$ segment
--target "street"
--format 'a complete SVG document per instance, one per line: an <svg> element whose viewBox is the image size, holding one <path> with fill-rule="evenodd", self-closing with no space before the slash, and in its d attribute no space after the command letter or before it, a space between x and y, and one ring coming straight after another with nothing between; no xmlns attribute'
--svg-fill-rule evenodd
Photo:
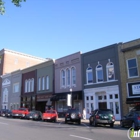
<svg viewBox="0 0 140 140"><path fill-rule="evenodd" d="M45 139L50 140L119 140L117 139L124 140L128 140L127 135L127 128L123 128L123 129L118 126L118 127L111 128L108 126L100 126L96 127L96 128L92 126L88 126L87 124L83 123L80 124L82 125L72 124L66 124L63 122L56 122L58 123L48 122L36 121L20 119L11 119L3 117L0 117L0 140L41 140Z"/></svg>

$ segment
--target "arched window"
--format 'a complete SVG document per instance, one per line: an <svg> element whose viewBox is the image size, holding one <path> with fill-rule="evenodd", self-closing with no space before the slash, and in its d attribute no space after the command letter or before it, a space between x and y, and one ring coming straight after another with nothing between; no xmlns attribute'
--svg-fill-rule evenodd
<svg viewBox="0 0 140 140"><path fill-rule="evenodd" d="M38 81L38 91L42 90L41 89L41 78L39 76Z"/></svg>
<svg viewBox="0 0 140 140"><path fill-rule="evenodd" d="M45 90L45 77L43 75L42 80L42 90Z"/></svg>
<svg viewBox="0 0 140 140"><path fill-rule="evenodd" d="M25 80L25 93L27 93L28 82L29 81Z"/></svg>
<svg viewBox="0 0 140 140"><path fill-rule="evenodd" d="M29 78L28 83L28 92L32 91L31 90L31 80Z"/></svg>
<svg viewBox="0 0 140 140"><path fill-rule="evenodd" d="M99 82L103 82L103 70L102 65L98 64L96 67L96 81Z"/></svg>
<svg viewBox="0 0 140 140"><path fill-rule="evenodd" d="M49 76L46 76L46 90L49 90Z"/></svg>
<svg viewBox="0 0 140 140"><path fill-rule="evenodd" d="M66 70L66 82L67 86L70 86L70 69L68 67Z"/></svg>
<svg viewBox="0 0 140 140"><path fill-rule="evenodd" d="M34 78L32 78L31 83L31 92L35 91L34 90Z"/></svg>
<svg viewBox="0 0 140 140"><path fill-rule="evenodd" d="M64 87L65 87L65 71L63 69L61 72L61 86Z"/></svg>
<svg viewBox="0 0 140 140"><path fill-rule="evenodd" d="M93 83L93 71L91 66L89 64L88 67L86 70L86 74L87 84Z"/></svg>
<svg viewBox="0 0 140 140"><path fill-rule="evenodd" d="M76 71L75 67L72 67L71 70L71 75L72 81L72 85L76 85Z"/></svg>
<svg viewBox="0 0 140 140"><path fill-rule="evenodd" d="M107 81L114 80L115 80L114 67L114 65L111 61L110 63L110 59L106 66L107 74Z"/></svg>

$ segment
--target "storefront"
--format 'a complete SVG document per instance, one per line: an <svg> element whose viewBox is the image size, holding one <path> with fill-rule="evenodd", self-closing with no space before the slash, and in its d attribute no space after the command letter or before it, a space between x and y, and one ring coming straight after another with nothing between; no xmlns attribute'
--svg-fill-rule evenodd
<svg viewBox="0 0 140 140"><path fill-rule="evenodd" d="M127 83L127 90L128 92L127 93L126 104L129 104L129 111L133 108L138 105L140 105L140 82L135 82L131 83Z"/></svg>
<svg viewBox="0 0 140 140"><path fill-rule="evenodd" d="M103 109L112 109L115 116L116 121L117 120L120 120L121 116L120 111L120 101L119 92L119 88L116 84L115 86L111 86L96 88L84 89L84 98L86 111L87 115L87 120L90 116L90 114L93 110L102 108Z"/></svg>
<svg viewBox="0 0 140 140"><path fill-rule="evenodd" d="M52 97L51 100L53 102L55 102L55 108L59 114L59 116L64 116L64 115L68 108L67 103L67 94L70 94L68 93L56 93L58 94L54 94L56 95ZM78 92L74 92L70 93L72 94L72 107L78 109L81 113L82 111L82 91L76 91Z"/></svg>

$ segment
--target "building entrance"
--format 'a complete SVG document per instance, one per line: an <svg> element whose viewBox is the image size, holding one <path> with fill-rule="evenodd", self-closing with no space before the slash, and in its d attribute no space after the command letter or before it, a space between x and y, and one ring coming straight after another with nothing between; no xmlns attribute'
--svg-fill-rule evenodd
<svg viewBox="0 0 140 140"><path fill-rule="evenodd" d="M100 102L98 103L99 109L107 109L107 102Z"/></svg>

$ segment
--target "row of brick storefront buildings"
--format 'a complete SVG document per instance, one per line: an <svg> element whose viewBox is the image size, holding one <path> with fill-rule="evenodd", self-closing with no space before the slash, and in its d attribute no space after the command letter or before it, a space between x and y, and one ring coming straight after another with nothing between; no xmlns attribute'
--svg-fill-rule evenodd
<svg viewBox="0 0 140 140"><path fill-rule="evenodd" d="M72 107L77 108L82 112L82 108L86 108L87 118L89 117L91 111L98 108L109 108L113 110L116 120L120 120L121 116L125 115L130 109L140 103L140 39L136 39L128 42L122 43L117 43L84 53L78 52L69 55L55 60L50 58L44 59L13 51L5 49L0 51L0 72L1 76L0 83L1 87L0 102L1 109L16 109L20 107L27 107L32 110L35 109L44 112L48 107L52 106L58 111L60 115L64 114L68 108L67 101L67 95L70 94L72 98Z"/></svg>

